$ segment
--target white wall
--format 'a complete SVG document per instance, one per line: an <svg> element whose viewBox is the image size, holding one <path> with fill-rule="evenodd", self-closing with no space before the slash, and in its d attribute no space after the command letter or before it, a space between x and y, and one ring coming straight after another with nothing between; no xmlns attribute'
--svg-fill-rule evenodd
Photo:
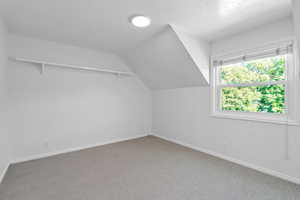
<svg viewBox="0 0 300 200"><path fill-rule="evenodd" d="M4 24L0 18L0 183L8 166L10 157L10 147L8 143L9 143L9 135L6 128L6 121L5 114L7 110L6 103L6 92L5 75L7 64L6 47L7 33L6 28Z"/></svg>
<svg viewBox="0 0 300 200"><path fill-rule="evenodd" d="M45 74L40 75L40 65L27 64L10 60L7 74L8 94L10 105L10 133L13 137L13 157L14 161L26 160L44 155L62 152L70 149L84 147L148 134L151 128L152 110L151 93L136 76L119 78L113 75L56 68L46 68ZM101 52L39 40L13 35L9 35L9 56L15 56L60 63L73 64L87 66L96 66L126 71L128 68L119 57L108 53Z"/></svg>
<svg viewBox="0 0 300 200"><path fill-rule="evenodd" d="M290 39L290 37L293 37L293 31L294 27L292 18L288 17L290 18L285 18L269 24L255 28L251 31L244 32L231 37L226 38L215 41L212 42L211 55L215 55L231 53L233 51L237 51L254 48L270 43L280 40Z"/></svg>
<svg viewBox="0 0 300 200"><path fill-rule="evenodd" d="M292 1L293 3L293 18L295 33L296 37L298 41L298 47L300 47L300 1L298 0L294 0ZM300 56L300 50L299 52L299 58Z"/></svg>
<svg viewBox="0 0 300 200"><path fill-rule="evenodd" d="M180 89L164 90L154 92L153 97L153 133L182 143L189 144L195 147L218 153L218 154L248 163L252 165L269 169L293 177L297 177L300 181L300 159L299 155L300 149L300 128L292 126L288 127L289 135L289 160L286 159L286 144L285 139L287 128L286 126L259 122L213 118L210 115L210 91L209 87L192 87ZM212 51L214 54L230 52L244 48L253 48L265 43L271 42L289 37L293 35L293 29L291 19L285 19L276 23L257 28L255 31L240 34L233 37L213 42L212 47Z"/></svg>

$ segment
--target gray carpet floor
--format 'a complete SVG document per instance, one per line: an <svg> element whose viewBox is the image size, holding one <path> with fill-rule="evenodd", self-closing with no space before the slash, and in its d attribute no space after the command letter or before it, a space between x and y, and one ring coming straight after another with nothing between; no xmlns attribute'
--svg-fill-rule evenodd
<svg viewBox="0 0 300 200"><path fill-rule="evenodd" d="M214 157L153 137L147 137L138 139L127 141L60 155L38 160L11 165L0 188L0 200L7 200L296 200L300 199L300 186L296 185Z"/></svg>

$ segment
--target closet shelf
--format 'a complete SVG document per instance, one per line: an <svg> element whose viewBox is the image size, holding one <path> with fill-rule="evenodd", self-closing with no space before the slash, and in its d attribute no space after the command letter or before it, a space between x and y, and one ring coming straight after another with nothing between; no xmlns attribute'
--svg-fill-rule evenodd
<svg viewBox="0 0 300 200"><path fill-rule="evenodd" d="M112 74L120 76L133 76L134 74L130 72L118 71L106 69L102 69L94 67L90 67L74 65L57 63L44 61L39 60L35 60L17 57L10 57L10 59L20 62L31 63L36 64L40 64L41 66L41 73L43 73L46 66L49 67L54 67L67 68L77 70L93 71L94 72L103 73Z"/></svg>

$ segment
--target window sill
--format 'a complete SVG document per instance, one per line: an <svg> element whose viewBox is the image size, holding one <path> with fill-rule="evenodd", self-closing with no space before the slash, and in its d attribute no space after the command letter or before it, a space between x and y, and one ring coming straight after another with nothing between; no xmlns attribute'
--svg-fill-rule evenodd
<svg viewBox="0 0 300 200"><path fill-rule="evenodd" d="M226 113L216 112L211 115L211 116L217 118L221 118L237 120L249 121L253 121L265 123L279 124L283 125L298 126L299 124L299 122L295 120L289 120L287 121L286 117L282 117L266 116L259 115L251 116L251 114L246 115L241 113Z"/></svg>

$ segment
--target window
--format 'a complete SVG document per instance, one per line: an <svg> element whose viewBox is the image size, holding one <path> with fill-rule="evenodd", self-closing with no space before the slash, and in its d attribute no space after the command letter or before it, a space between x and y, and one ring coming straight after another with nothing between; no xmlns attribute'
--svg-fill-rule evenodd
<svg viewBox="0 0 300 200"><path fill-rule="evenodd" d="M219 117L225 117L241 119L266 121L270 122L289 123L295 123L296 116L295 109L291 109L295 106L296 89L295 86L296 76L295 78L296 70L294 68L292 42L278 45L276 48L262 48L261 50L253 51L244 55L231 56L216 58L212 59L212 81L213 107L213 115Z"/></svg>

